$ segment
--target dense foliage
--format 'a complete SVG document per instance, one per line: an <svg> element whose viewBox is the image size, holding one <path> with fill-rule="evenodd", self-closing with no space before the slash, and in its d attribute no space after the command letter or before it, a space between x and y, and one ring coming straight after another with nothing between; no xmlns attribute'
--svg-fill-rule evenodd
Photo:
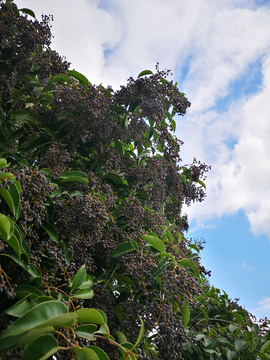
<svg viewBox="0 0 270 360"><path fill-rule="evenodd" d="M0 359L45 359L49 358L64 359L180 359L262 359L270 359L270 339L265 322L259 326L253 323L251 315L206 281L208 272L200 263L201 243L188 240L183 236L188 229L187 217L181 213L182 205L204 200L205 195L204 179L209 167L195 160L189 165L181 165L180 150L181 142L175 136L175 115L184 115L190 103L173 82L167 80L168 71L144 71L135 79L131 78L119 91L93 85L81 74L69 68L69 64L50 48L50 18L45 15L39 23L30 9L19 9L11 0L0 3L0 122L0 198L0 294L1 314Z"/></svg>

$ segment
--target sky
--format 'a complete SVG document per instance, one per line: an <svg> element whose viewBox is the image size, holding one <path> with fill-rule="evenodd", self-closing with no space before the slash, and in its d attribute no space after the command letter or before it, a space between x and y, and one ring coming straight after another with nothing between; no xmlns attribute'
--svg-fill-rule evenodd
<svg viewBox="0 0 270 360"><path fill-rule="evenodd" d="M48 0L44 1L28 0L14 0L19 8L31 8L40 20L42 14L53 14L52 31L54 38L51 47L72 63L71 67L82 73L94 84L111 85L116 90L131 76L136 77L144 69L154 70L158 61L160 69L171 69L180 91L185 93L192 105L185 116L177 118L176 136L185 142L181 152L183 164L191 164L194 157L213 167L206 180L207 196L205 201L184 209L189 217L190 229L186 237L204 238L206 242L201 256L203 265L212 272L210 283L228 293L231 298L240 298L239 303L259 318L270 317L270 100L270 0L137 0Z"/></svg>

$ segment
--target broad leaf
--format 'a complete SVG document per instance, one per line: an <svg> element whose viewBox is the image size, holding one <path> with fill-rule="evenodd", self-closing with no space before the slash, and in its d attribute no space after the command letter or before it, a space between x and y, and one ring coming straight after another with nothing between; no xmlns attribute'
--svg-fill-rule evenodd
<svg viewBox="0 0 270 360"><path fill-rule="evenodd" d="M153 72L149 70L145 70L141 72L140 72L138 76L138 78L139 78L146 75L153 75Z"/></svg>
<svg viewBox="0 0 270 360"><path fill-rule="evenodd" d="M76 358L78 360L99 360L99 358L96 353L91 349L87 348L89 347L86 347L82 348L73 348L74 354L75 352Z"/></svg>
<svg viewBox="0 0 270 360"><path fill-rule="evenodd" d="M13 214L17 221L20 215L21 209L20 194L18 190L16 185L13 183L9 185L9 190L2 188L1 187L0 192L4 198Z"/></svg>
<svg viewBox="0 0 270 360"><path fill-rule="evenodd" d="M138 250L134 243L135 242L133 239L132 241L122 244L115 249L110 256L111 258L115 258L127 253L128 253L132 251Z"/></svg>
<svg viewBox="0 0 270 360"><path fill-rule="evenodd" d="M71 291L75 291L74 290L79 288L82 285L86 278L87 273L86 272L85 265L82 265L81 267L76 274L71 277L70 282Z"/></svg>
<svg viewBox="0 0 270 360"><path fill-rule="evenodd" d="M51 335L50 334L46 334L41 336L37 338L29 344L29 345L25 347L24 352L24 356L23 360L44 360L48 358L61 349L58 344L58 343L55 338Z"/></svg>
<svg viewBox="0 0 270 360"><path fill-rule="evenodd" d="M58 184L61 185L66 183L75 182L80 182L86 185L88 184L88 180L81 172L75 171L71 171L63 173L59 177Z"/></svg>
<svg viewBox="0 0 270 360"><path fill-rule="evenodd" d="M74 330L77 336L90 340L95 341L93 340L97 340L96 339L93 334L96 331L97 327L96 325L92 324L84 324L86 325L81 325L77 326Z"/></svg>
<svg viewBox="0 0 270 360"><path fill-rule="evenodd" d="M183 326L186 327L189 322L190 318L190 311L189 304L188 300L186 300L184 305L181 308L181 318Z"/></svg>
<svg viewBox="0 0 270 360"><path fill-rule="evenodd" d="M43 222L42 226L53 241L57 244L59 243L58 236L58 234L55 228L52 224L45 221L46 222Z"/></svg>
<svg viewBox="0 0 270 360"><path fill-rule="evenodd" d="M236 352L240 352L244 350L248 345L249 344L245 341L241 339L236 339L234 343L235 349Z"/></svg>
<svg viewBox="0 0 270 360"><path fill-rule="evenodd" d="M98 347L93 345L90 345L86 347L88 348L95 352L99 359L100 360L109 360L109 358L105 352L103 350Z"/></svg>
<svg viewBox="0 0 270 360"><path fill-rule="evenodd" d="M78 309L75 313L78 317L78 323L91 323L95 324L106 325L107 321L104 321L104 317L102 316L98 310L92 309L88 309L82 308L84 309Z"/></svg>
<svg viewBox="0 0 270 360"><path fill-rule="evenodd" d="M81 289L76 292L75 293L72 297L72 298L85 299L89 299L93 297L94 295L94 291L91 289Z"/></svg>
<svg viewBox="0 0 270 360"><path fill-rule="evenodd" d="M195 276L198 277L199 277L199 271L197 267L193 261L189 259L185 258L179 261L180 264L186 266L184 267L188 267L193 270Z"/></svg>
<svg viewBox="0 0 270 360"><path fill-rule="evenodd" d="M141 237L144 240L152 246L157 250L162 253L165 253L165 246L162 240L161 241L158 237L151 235L145 235Z"/></svg>

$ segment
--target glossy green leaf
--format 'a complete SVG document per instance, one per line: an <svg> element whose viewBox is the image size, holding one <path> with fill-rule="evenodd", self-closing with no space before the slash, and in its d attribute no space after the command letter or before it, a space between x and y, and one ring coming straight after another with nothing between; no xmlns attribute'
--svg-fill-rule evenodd
<svg viewBox="0 0 270 360"><path fill-rule="evenodd" d="M28 295L29 294L33 294L37 296L43 296L43 293L39 290L33 286L29 285L18 285L18 287L16 289L16 293L18 298L22 298Z"/></svg>
<svg viewBox="0 0 270 360"><path fill-rule="evenodd" d="M88 184L88 180L81 172L75 171L71 171L63 173L60 177L59 175L58 181L59 185L72 182L78 182L82 183L86 185Z"/></svg>
<svg viewBox="0 0 270 360"><path fill-rule="evenodd" d="M83 283L81 284L79 288L82 289L86 289L90 288L93 284L93 278L88 274L87 274L85 279Z"/></svg>
<svg viewBox="0 0 270 360"><path fill-rule="evenodd" d="M74 70L69 70L65 72L72 76L76 79L79 80L80 83L86 85L90 85L91 87L91 84L87 78L82 74Z"/></svg>
<svg viewBox="0 0 270 360"><path fill-rule="evenodd" d="M102 324L97 332L96 330L96 334L101 334L105 336L106 337L108 337L109 333L108 331L108 327L107 327L103 325Z"/></svg>
<svg viewBox="0 0 270 360"><path fill-rule="evenodd" d="M199 253L200 252L199 248L195 245L194 244L190 244L187 246L193 249L197 252Z"/></svg>
<svg viewBox="0 0 270 360"><path fill-rule="evenodd" d="M122 347L126 350L129 351L131 351L133 348L134 347L132 343L126 342L124 343L122 343L121 346ZM120 348L120 352L121 354L123 359L128 359L128 357L126 357L126 353L121 349ZM129 355L130 359L134 360L138 357L135 357L130 354Z"/></svg>
<svg viewBox="0 0 270 360"><path fill-rule="evenodd" d="M24 356L23 360L44 360L48 358L58 351L60 348L57 341L56 340L51 334L47 334L41 336L37 338L24 348Z"/></svg>
<svg viewBox="0 0 270 360"><path fill-rule="evenodd" d="M122 185L123 183L123 182L122 178L118 175L113 173L111 173L107 174L104 178L104 180L106 180L110 182L112 182L116 185Z"/></svg>
<svg viewBox="0 0 270 360"><path fill-rule="evenodd" d="M34 329L42 328L46 328L52 326L56 327L63 326L73 326L77 319L76 313L68 313L68 309L63 303L59 301L54 300L50 301L43 302L31 309L21 317L14 322L0 337L0 351L7 349L19 343L21 344L21 341L24 336L27 336L28 331L34 331Z"/></svg>
<svg viewBox="0 0 270 360"><path fill-rule="evenodd" d="M127 338L126 338L125 334L119 331L117 331L115 332L119 343L121 344L122 343L128 342Z"/></svg>
<svg viewBox="0 0 270 360"><path fill-rule="evenodd" d="M115 249L110 256L111 258L115 258L127 253L132 252L130 251L138 250L138 249L134 244L134 239L133 241L127 242L123 244L122 244Z"/></svg>
<svg viewBox="0 0 270 360"><path fill-rule="evenodd" d="M189 322L190 318L190 311L189 304L188 300L186 300L184 305L181 308L181 318L183 326L186 327Z"/></svg>
<svg viewBox="0 0 270 360"><path fill-rule="evenodd" d="M53 323L49 325L53 325L54 319L61 315L68 313L68 309L67 309L66 305L59 301L54 300L56 301L44 302L38 305L34 308L29 311L24 315L20 318L15 321L0 337L1 340L6 338L9 336L20 334L28 331L36 327L42 326L45 322L50 321ZM47 324L43 326L48 326Z"/></svg>
<svg viewBox="0 0 270 360"><path fill-rule="evenodd" d="M10 254L12 255L7 255L14 261L29 273L33 278L38 277L42 276L41 275L40 271L36 266L32 264L28 265L28 264L23 257L20 260L16 254Z"/></svg>
<svg viewBox="0 0 270 360"><path fill-rule="evenodd" d="M0 169L1 169L7 166L7 160L3 158L0 158Z"/></svg>
<svg viewBox="0 0 270 360"><path fill-rule="evenodd" d="M137 348L142 341L144 336L144 325L143 321L139 315L138 316L140 320L141 325L139 334L136 342L133 348L133 349Z"/></svg>
<svg viewBox="0 0 270 360"><path fill-rule="evenodd" d="M91 323L103 325L106 325L107 321L104 321L104 318L98 310L92 309L88 309L84 308L82 309L78 309L75 313L78 317L78 323ZM107 316L103 313L105 317Z"/></svg>
<svg viewBox="0 0 270 360"><path fill-rule="evenodd" d="M171 264L171 260L170 262L169 258L165 257L159 262L158 266L151 271L151 278L157 277L160 274Z"/></svg>
<svg viewBox="0 0 270 360"><path fill-rule="evenodd" d="M91 289L81 289L76 292L75 293L72 297L72 298L85 299L89 299L93 297L94 295L94 291Z"/></svg>
<svg viewBox="0 0 270 360"><path fill-rule="evenodd" d="M93 334L96 331L97 327L96 325L92 324L87 324L85 325L81 325L77 326L74 330L77 336L93 341L96 340L96 339Z"/></svg>
<svg viewBox="0 0 270 360"><path fill-rule="evenodd" d="M153 72L149 70L145 70L141 72L140 72L138 76L138 78L139 78L146 75L153 75Z"/></svg>
<svg viewBox="0 0 270 360"><path fill-rule="evenodd" d="M143 235L142 238L144 240L156 249L162 253L165 253L165 246L162 240L161 241L158 237L151 235Z"/></svg>
<svg viewBox="0 0 270 360"><path fill-rule="evenodd" d="M197 267L193 261L189 259L185 258L184 258L180 260L179 263L180 264L193 270L195 276L198 277L199 277L199 271Z"/></svg>
<svg viewBox="0 0 270 360"><path fill-rule="evenodd" d="M5 240L11 239L10 238L13 233L14 227L12 222L9 218L2 214L0 214L0 236Z"/></svg>
<svg viewBox="0 0 270 360"><path fill-rule="evenodd" d="M30 299L29 300L29 296L25 297L12 306L3 312L6 314L9 315L16 317L21 317L33 307L33 305Z"/></svg>
<svg viewBox="0 0 270 360"><path fill-rule="evenodd" d="M17 221L20 215L21 209L20 195L18 191L17 186L13 183L9 185L9 190L2 188L1 187L0 192L4 198L13 214Z"/></svg>
<svg viewBox="0 0 270 360"><path fill-rule="evenodd" d="M43 222L42 226L47 233L53 241L57 244L59 243L58 236L58 234L55 228L52 224L45 221L46 222Z"/></svg>
<svg viewBox="0 0 270 360"><path fill-rule="evenodd" d="M75 352L76 358L78 360L99 360L99 358L95 352L91 349L87 347L85 347L80 349L76 348L73 348L74 354Z"/></svg>
<svg viewBox="0 0 270 360"><path fill-rule="evenodd" d="M76 274L71 277L70 282L71 291L75 291L74 290L79 288L85 280L86 278L87 273L86 272L85 265L82 265L81 267Z"/></svg>
<svg viewBox="0 0 270 360"><path fill-rule="evenodd" d="M109 357L107 355L103 350L98 347L93 345L90 345L86 347L94 351L98 357L99 359L100 360L109 360Z"/></svg>

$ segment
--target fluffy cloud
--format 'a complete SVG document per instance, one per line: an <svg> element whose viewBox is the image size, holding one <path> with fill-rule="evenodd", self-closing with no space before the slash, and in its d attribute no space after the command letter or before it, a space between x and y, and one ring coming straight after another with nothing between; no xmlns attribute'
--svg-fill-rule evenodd
<svg viewBox="0 0 270 360"><path fill-rule="evenodd" d="M258 314L257 317L258 318L267 316L268 318L270 315L270 298L266 298L261 301L258 302L258 307L251 312L254 313Z"/></svg>
<svg viewBox="0 0 270 360"><path fill-rule="evenodd" d="M143 69L154 69L155 64L159 61L161 69L165 67L172 69L181 87L192 103L191 109L184 118L179 119L177 134L185 143L183 150L183 161L189 163L195 157L213 166L207 182L207 200L202 204L192 206L188 211L190 218L197 220L197 224L205 226L214 217L236 212L240 209L244 210L250 222L252 231L257 234L262 233L270 236L269 206L267 201L270 197L269 177L270 173L269 153L270 147L269 95L270 87L270 7L254 0L191 0L187 3L179 0L164 1L160 0L82 0L78 2L63 0L40 2L33 0L15 0L19 7L28 7L34 10L39 18L41 13L53 14L55 19L52 30L54 35L53 46L59 53L66 56L74 68L84 74L94 83L110 84L115 88L124 83L130 75L135 76ZM250 94L243 90L250 86L254 64L261 68L263 83L256 93ZM228 99L230 106L221 111L218 105L220 101Z"/></svg>

